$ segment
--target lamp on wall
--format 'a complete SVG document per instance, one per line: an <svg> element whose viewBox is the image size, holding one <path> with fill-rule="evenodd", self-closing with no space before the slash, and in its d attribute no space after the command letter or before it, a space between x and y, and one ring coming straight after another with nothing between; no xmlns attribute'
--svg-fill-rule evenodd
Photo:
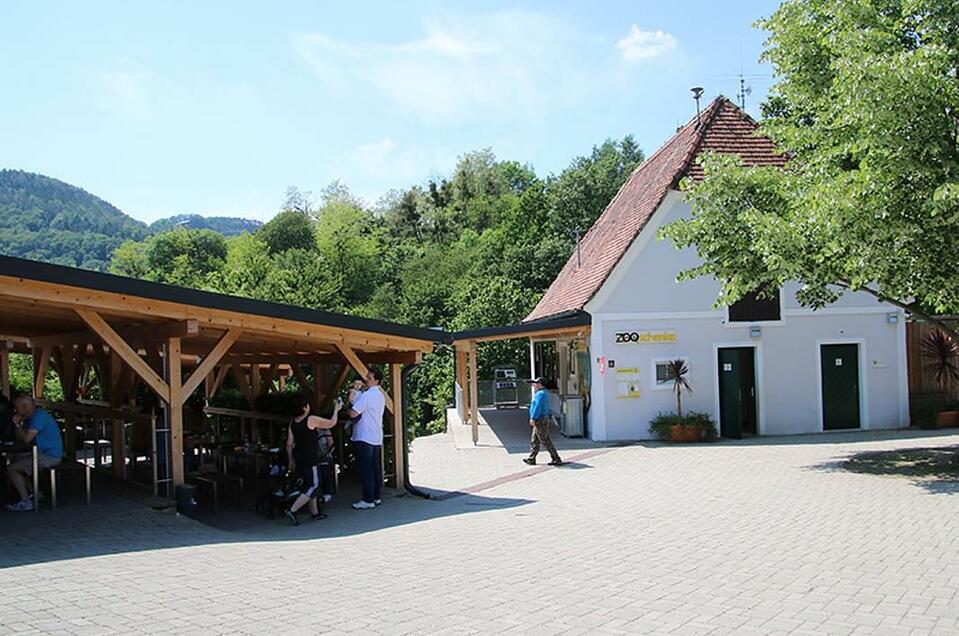
<svg viewBox="0 0 959 636"><path fill-rule="evenodd" d="M899 321L899 316L898 312L895 312L887 314L887 323L892 324L897 324Z"/></svg>

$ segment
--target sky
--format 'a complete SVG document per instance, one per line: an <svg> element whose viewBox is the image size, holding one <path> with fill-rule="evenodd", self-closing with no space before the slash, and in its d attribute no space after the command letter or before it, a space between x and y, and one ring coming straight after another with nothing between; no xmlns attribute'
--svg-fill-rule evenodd
<svg viewBox="0 0 959 636"><path fill-rule="evenodd" d="M746 107L753 115L773 80L770 68L757 61L766 35L752 24L776 9L777 1L755 0L482 2L415 0L399 2L216 2L130 2L3 0L0 15L0 166L42 173L82 187L146 223L176 213L239 216L266 221L277 212L289 185L316 192L337 179L370 204L388 192L449 174L462 153L490 147L498 158L528 163L541 175L556 173L606 139L632 134L648 155L696 112L689 87L704 86L704 104L719 94L735 97L741 70L753 88Z"/></svg>

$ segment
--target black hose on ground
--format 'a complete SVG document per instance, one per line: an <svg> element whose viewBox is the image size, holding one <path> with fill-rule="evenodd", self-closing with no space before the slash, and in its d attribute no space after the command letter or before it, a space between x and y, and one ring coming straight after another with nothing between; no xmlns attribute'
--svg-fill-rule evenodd
<svg viewBox="0 0 959 636"><path fill-rule="evenodd" d="M407 379L410 373L415 369L415 365L404 365L400 375L400 379L402 386L402 411L403 415L401 420L403 451L405 455L404 468L404 482L406 491L415 496L430 500L432 497L415 486L411 484L409 474L409 450L408 413L408 402Z"/></svg>

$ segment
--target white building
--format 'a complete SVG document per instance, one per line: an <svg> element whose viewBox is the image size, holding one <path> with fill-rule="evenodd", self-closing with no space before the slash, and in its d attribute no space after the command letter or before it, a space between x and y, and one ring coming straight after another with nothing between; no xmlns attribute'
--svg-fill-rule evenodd
<svg viewBox="0 0 959 636"><path fill-rule="evenodd" d="M723 436L797 434L849 428L876 429L908 426L908 404L904 315L864 294L848 294L832 306L816 312L801 307L795 298L796 285L786 285L775 302L752 298L719 310L713 307L720 285L710 278L676 283L676 274L698 263L695 249L677 250L671 243L655 239L658 228L691 213L677 185L684 176L702 177L696 158L707 150L739 154L746 165L783 165L768 139L755 136L756 123L730 101L720 97L703 112L701 121L692 120L634 172L581 242L579 257L574 253L533 312L525 320L524 329L540 329L541 338L557 342L560 393L588 397L587 433L594 440L627 440L649 438L648 423L657 413L676 411L671 383L664 382L664 361L681 358L687 361L692 392L684 397L684 408L712 414ZM556 339L548 335L549 324L574 324L578 319L583 325L582 334Z"/></svg>

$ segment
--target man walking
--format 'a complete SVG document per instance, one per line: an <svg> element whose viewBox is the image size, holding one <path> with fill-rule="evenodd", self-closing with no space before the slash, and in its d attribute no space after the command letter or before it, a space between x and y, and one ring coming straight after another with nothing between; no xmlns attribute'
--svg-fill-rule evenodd
<svg viewBox="0 0 959 636"><path fill-rule="evenodd" d="M381 503L382 471L383 417L385 407L385 396L380 387L382 376L378 370L369 370L366 379L367 389L359 394L348 413L351 418L359 418L354 425L351 439L358 464L362 486L362 498L353 504L353 508L358 510L374 508Z"/></svg>
<svg viewBox="0 0 959 636"><path fill-rule="evenodd" d="M561 466L563 462L550 438L549 429L552 419L549 406L548 392L546 388L546 380L541 376L532 381L534 394L529 408L530 418L529 423L531 427L530 455L522 460L529 465L535 465L537 456L541 444L545 446L551 457L550 466Z"/></svg>

